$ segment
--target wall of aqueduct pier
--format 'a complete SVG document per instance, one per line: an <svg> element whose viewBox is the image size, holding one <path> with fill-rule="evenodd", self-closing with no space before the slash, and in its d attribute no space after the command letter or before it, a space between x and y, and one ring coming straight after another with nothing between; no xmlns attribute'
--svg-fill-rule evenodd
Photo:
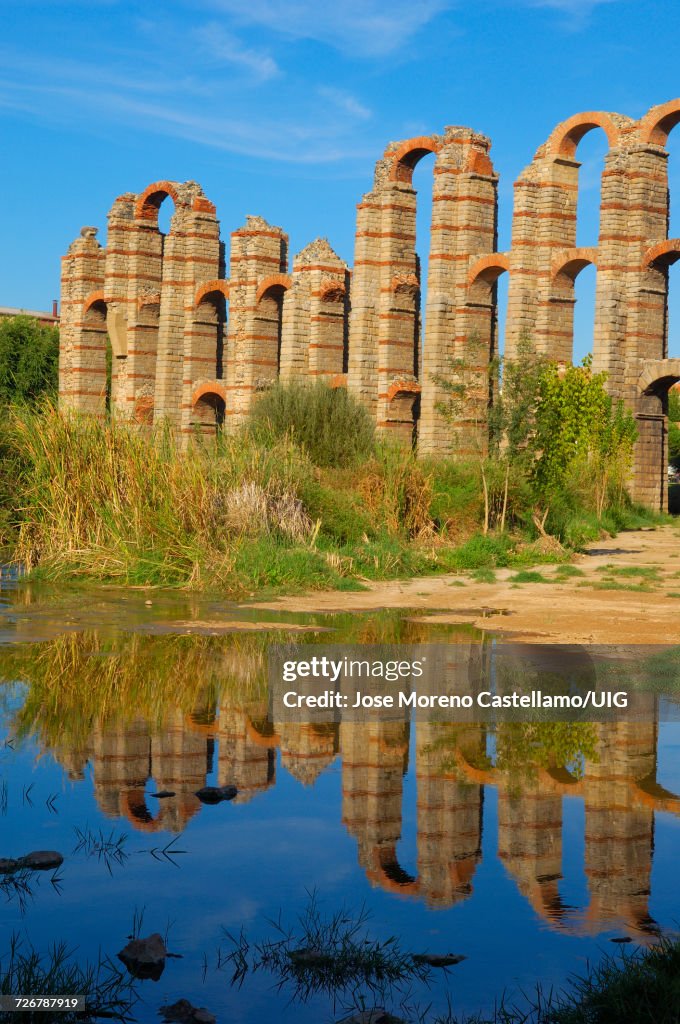
<svg viewBox="0 0 680 1024"><path fill-rule="evenodd" d="M61 403L100 416L108 403L115 414L145 423L166 418L181 432L214 431L217 424L242 423L254 396L276 379L317 378L347 388L368 406L380 430L408 442L416 438L420 453L466 452L483 445L488 404L487 365L499 349L496 283L502 273L510 274L504 354L513 357L523 336L550 359L572 361L575 278L586 265L597 267L593 366L608 373L608 388L635 413L639 431L633 482L634 497L657 508L664 504L666 480L666 398L669 386L680 380L680 359L668 359L668 267L680 258L680 239L669 239L668 134L680 120L680 99L651 109L639 122L618 114L593 112L577 115L559 125L516 181L511 250L497 252L497 177L490 158L490 140L465 127L447 127L443 133L390 144L376 166L373 188L358 205L354 264L351 271L323 238L313 241L290 261L287 234L256 216L232 233L228 276L215 208L195 182L156 182L140 193L118 196L109 214L106 247L98 243L96 228L85 227L63 259L60 379ZM602 177L599 242L592 248L577 248L578 142L594 127L604 130L609 146ZM435 155L431 236L425 310L421 310L421 274L416 248L416 192L412 184L413 168L428 152ZM480 374L453 431L438 410L443 396L440 380L460 358ZM158 228L159 207L168 196L175 204L169 233ZM112 349L112 373L107 372L107 336Z"/></svg>

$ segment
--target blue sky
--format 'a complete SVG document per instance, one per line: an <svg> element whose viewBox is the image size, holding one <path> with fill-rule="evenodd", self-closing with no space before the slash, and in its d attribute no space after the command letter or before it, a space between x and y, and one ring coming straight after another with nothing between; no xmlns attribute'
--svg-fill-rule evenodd
<svg viewBox="0 0 680 1024"><path fill-rule="evenodd" d="M226 240L248 213L258 213L289 231L293 253L317 235L326 235L342 257L352 261L356 201L370 188L373 166L388 141L440 130L446 124L466 124L491 136L495 166L500 173L500 249L509 247L513 180L559 121L583 109L605 109L638 117L652 105L679 96L678 45L680 6L663 0L461 0L288 0L170 0L158 5L112 0L0 0L0 114L4 152L0 164L0 304L46 309L58 294L59 258L83 224L97 224L104 241L107 212L116 194L140 190L157 179L198 180L217 207ZM593 244L604 137L593 131L579 147L582 170L580 244ZM586 350L594 270L579 278L578 346ZM424 198L419 223L419 246L425 241L432 164L425 160L413 179ZM680 199L680 129L671 140L671 176Z"/></svg>

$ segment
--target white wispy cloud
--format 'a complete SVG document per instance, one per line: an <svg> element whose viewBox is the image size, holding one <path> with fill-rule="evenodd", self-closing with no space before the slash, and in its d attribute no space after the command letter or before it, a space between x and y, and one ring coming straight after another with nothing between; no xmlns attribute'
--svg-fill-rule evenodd
<svg viewBox="0 0 680 1024"><path fill-rule="evenodd" d="M290 0L284 6L277 0L203 0L210 6L231 16L237 24L254 25L294 39L309 39L329 45L352 57L365 58L382 57L400 50L413 36L436 16L452 6L450 0L345 0L333 3L325 3L318 0Z"/></svg>
<svg viewBox="0 0 680 1024"><path fill-rule="evenodd" d="M328 86L321 86L318 90L319 96L333 104L337 108L342 111L359 120L367 120L371 118L372 114L371 110L358 100L356 97L342 89Z"/></svg>
<svg viewBox="0 0 680 1024"><path fill-rule="evenodd" d="M199 44L204 54L221 64L242 69L259 81L267 81L278 76L281 72L277 63L268 53L247 46L237 37L214 20L195 29L193 35Z"/></svg>
<svg viewBox="0 0 680 1024"><path fill-rule="evenodd" d="M562 15L563 24L572 28L582 27L588 20L596 8L614 3L620 3L622 0L522 0L528 7L551 9Z"/></svg>

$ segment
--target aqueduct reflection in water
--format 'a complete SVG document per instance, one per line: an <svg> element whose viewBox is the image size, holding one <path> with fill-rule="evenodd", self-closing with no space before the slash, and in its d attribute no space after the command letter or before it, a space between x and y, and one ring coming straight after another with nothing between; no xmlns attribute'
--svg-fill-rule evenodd
<svg viewBox="0 0 680 1024"><path fill-rule="evenodd" d="M473 893L485 829L497 827L497 855L524 898L551 928L575 934L592 934L622 926L642 941L657 930L649 911L656 813L680 814L680 799L657 783L660 697L649 694L646 720L556 726L509 723L493 725L394 721L319 725L269 722L262 638L249 637L237 644L224 638L127 636L123 650L107 649L94 634L76 634L4 654L0 677L25 680L28 694L12 725L18 737L30 735L60 763L72 780L84 780L89 762L98 806L111 819L124 818L139 832L182 831L203 808L196 794L209 776L238 787L237 804L252 800L277 783L277 765L309 787L338 759L342 775L342 823L356 841L359 862L370 884L439 909L455 906ZM405 798L404 777L410 764L416 776L416 870L411 874L398 862ZM563 798L580 798L584 807L583 865L563 864ZM562 895L564 870L585 872L589 895L584 907L569 906ZM488 645L468 644L471 660L488 659ZM487 813L484 796L494 789L497 794L497 816ZM175 795L159 801L152 793L164 790ZM58 677L71 683L53 688ZM116 679L116 700L109 683Z"/></svg>

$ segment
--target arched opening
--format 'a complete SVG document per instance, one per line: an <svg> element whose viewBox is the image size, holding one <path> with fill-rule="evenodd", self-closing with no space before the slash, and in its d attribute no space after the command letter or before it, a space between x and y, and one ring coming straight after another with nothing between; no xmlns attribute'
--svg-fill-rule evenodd
<svg viewBox="0 0 680 1024"><path fill-rule="evenodd" d="M85 356L81 373L81 389L87 397L87 401L83 404L87 411L101 417L110 415L115 378L113 352L107 329L107 304L100 290L91 294L85 301L83 311L82 336L79 349Z"/></svg>
<svg viewBox="0 0 680 1024"><path fill-rule="evenodd" d="M643 264L647 269L647 279L646 286L651 306L653 297L656 301L647 313L647 329L650 335L662 339L661 351L650 352L652 358L668 358L671 354L671 347L677 350L672 355L680 355L680 339L676 336L680 331L680 318L674 321L673 314L674 303L670 283L670 270L680 259L680 238L671 238L652 247L645 255Z"/></svg>
<svg viewBox="0 0 680 1024"><path fill-rule="evenodd" d="M602 178L605 166L605 159L609 150L609 143L604 130L590 130L584 135L577 148L577 157L580 164L578 171L578 194L576 212L576 221L575 244L579 247L597 246L599 242L602 196Z"/></svg>
<svg viewBox="0 0 680 1024"><path fill-rule="evenodd" d="M572 362L577 365L588 355L593 353L595 345L595 324L597 269L594 263L588 263L575 275L573 288L574 292L573 341L572 354Z"/></svg>
<svg viewBox="0 0 680 1024"><path fill-rule="evenodd" d="M651 507L676 513L680 512L680 489L674 473L668 473L672 463L669 441L669 394L680 381L680 358L646 361L638 382L637 422L638 430L638 439L636 447L635 490L636 497Z"/></svg>
<svg viewBox="0 0 680 1024"><path fill-rule="evenodd" d="M344 284L330 280L322 286L319 298L319 315L322 320L322 328L319 333L320 342L310 344L309 359L309 372L311 376L320 376L329 381L339 374L346 374L348 369L349 345L349 311L350 301L349 274L347 271Z"/></svg>
<svg viewBox="0 0 680 1024"><path fill-rule="evenodd" d="M193 379L203 376L213 376L219 380L224 378L225 349L228 313L227 302L229 295L229 286L227 281L215 281L199 287L196 294L194 320L192 331L191 373Z"/></svg>
<svg viewBox="0 0 680 1024"><path fill-rule="evenodd" d="M509 276L507 273L500 275L496 282L496 353L497 357L502 358L505 350L505 335L507 319L509 283Z"/></svg>
<svg viewBox="0 0 680 1024"><path fill-rule="evenodd" d="M577 161L575 180L577 194L574 206L575 224L570 228L565 223L565 243L570 236L573 240L571 244L579 247L598 245L601 232L600 220L602 197L602 176L605 158L609 150L618 144L621 129L608 114L600 112L585 112L574 116L558 126L548 140L548 150L550 154L564 161Z"/></svg>
<svg viewBox="0 0 680 1024"><path fill-rule="evenodd" d="M556 252L552 262L551 301L551 345L549 354L552 359L563 364L579 363L587 354L592 353L594 346L595 304L595 262L598 254L596 248L573 248Z"/></svg>
<svg viewBox="0 0 680 1024"><path fill-rule="evenodd" d="M416 276L419 288L414 298L415 316L415 347L417 364L414 370L417 376L422 365L422 353L425 335L430 251L432 246L432 230L434 167L435 155L433 151L421 151L414 165L412 183L416 192L416 224L414 245L416 257Z"/></svg>
<svg viewBox="0 0 680 1024"><path fill-rule="evenodd" d="M226 403L223 389L211 384L207 384L197 389L192 397L192 409L191 426L193 431L205 437L215 437L223 426L226 412Z"/></svg>
<svg viewBox="0 0 680 1024"><path fill-rule="evenodd" d="M254 354L253 362L257 370L256 387L261 389L271 384L278 378L281 364L281 351L284 295L290 285L290 280L284 275L276 275L261 284L257 292L253 334Z"/></svg>
<svg viewBox="0 0 680 1024"><path fill-rule="evenodd" d="M135 206L135 218L153 224L160 237L160 251L161 259L164 254L167 236L171 234L172 219L180 202L176 184L168 181L159 181L150 185L138 196ZM162 275L166 276L165 267L162 267ZM164 201L169 198L173 201L170 204Z"/></svg>

